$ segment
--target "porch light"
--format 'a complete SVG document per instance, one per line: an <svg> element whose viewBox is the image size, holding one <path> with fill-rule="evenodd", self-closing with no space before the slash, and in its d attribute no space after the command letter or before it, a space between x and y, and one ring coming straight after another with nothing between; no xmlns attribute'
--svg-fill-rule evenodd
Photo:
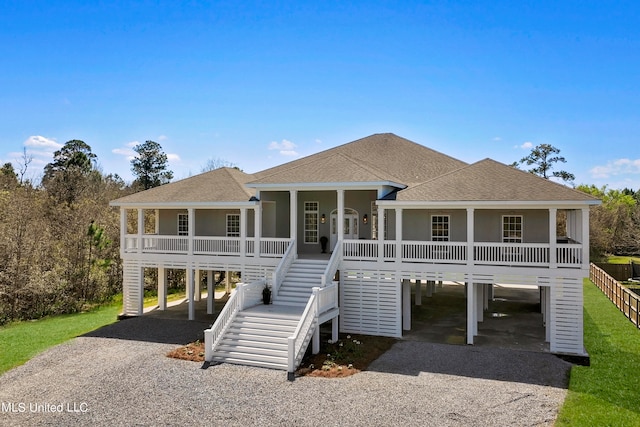
<svg viewBox="0 0 640 427"><path fill-rule="evenodd" d="M321 224L324 224L326 221L326 217L324 213L321 216L320 220Z"/></svg>
<svg viewBox="0 0 640 427"><path fill-rule="evenodd" d="M366 214L364 214L362 220L364 224L367 224L368 222L368 215Z"/></svg>

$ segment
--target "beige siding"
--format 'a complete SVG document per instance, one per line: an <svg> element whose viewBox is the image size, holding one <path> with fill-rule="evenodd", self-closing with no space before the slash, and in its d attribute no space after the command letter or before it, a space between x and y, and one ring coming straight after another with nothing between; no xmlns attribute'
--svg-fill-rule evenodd
<svg viewBox="0 0 640 427"><path fill-rule="evenodd" d="M548 243L549 230L548 221L549 210L476 210L474 214L475 218L475 241L482 242L502 242L502 215L523 215L523 237L524 243Z"/></svg>

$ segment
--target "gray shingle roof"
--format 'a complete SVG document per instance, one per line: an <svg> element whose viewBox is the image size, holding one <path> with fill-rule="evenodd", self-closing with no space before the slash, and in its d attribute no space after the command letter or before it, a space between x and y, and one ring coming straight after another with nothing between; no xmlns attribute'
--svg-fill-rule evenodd
<svg viewBox="0 0 640 427"><path fill-rule="evenodd" d="M164 203L168 204L210 202L247 202L256 192L244 185L256 177L233 168L220 168L157 187L120 198L110 203L115 206L126 204L137 203L141 204L152 203L157 204Z"/></svg>
<svg viewBox="0 0 640 427"><path fill-rule="evenodd" d="M466 163L391 133L376 134L254 174L258 179L252 183L299 183L322 182L370 182L389 181L409 185L423 182L464 166ZM332 165L332 161L338 162Z"/></svg>
<svg viewBox="0 0 640 427"><path fill-rule="evenodd" d="M486 159L396 193L396 200L401 201L593 201L598 199L579 191L490 159Z"/></svg>

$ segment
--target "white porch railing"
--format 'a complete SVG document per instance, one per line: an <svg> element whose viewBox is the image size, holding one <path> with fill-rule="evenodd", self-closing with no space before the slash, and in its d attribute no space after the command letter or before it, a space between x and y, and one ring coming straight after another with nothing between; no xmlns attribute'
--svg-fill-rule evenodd
<svg viewBox="0 0 640 427"><path fill-rule="evenodd" d="M451 263L462 264L466 263L467 257L467 246L466 242L443 242L421 241L402 242L402 260L408 262L412 262L416 261L420 262L439 263Z"/></svg>
<svg viewBox="0 0 640 427"><path fill-rule="evenodd" d="M563 244L557 246L556 255L557 253L557 265L564 267L580 267L582 264L582 257L583 249L581 244Z"/></svg>
<svg viewBox="0 0 640 427"><path fill-rule="evenodd" d="M473 246L473 253L468 255L468 244L464 242L401 241L399 246L397 241L384 241L382 245L384 253L382 257L379 257L380 242L373 240L344 240L342 247L343 260L352 261L385 261L419 263L450 264L467 264L471 254L471 263L477 265L482 265L546 267L550 266L550 245L545 243L512 243L476 242ZM583 249L581 244L556 244L556 263L559 267L578 268L582 266L582 257ZM401 250L401 257L397 256L398 246Z"/></svg>
<svg viewBox="0 0 640 427"><path fill-rule="evenodd" d="M209 362L212 360L213 353L227 330L239 312L248 307L261 303L262 291L267 281L263 279L249 284L238 284L235 290L229 298L223 309L212 326L204 331L205 343L205 360Z"/></svg>
<svg viewBox="0 0 640 427"><path fill-rule="evenodd" d="M325 288L314 287L305 309L293 335L288 338L288 371L290 378L298 367L311 340L319 325L319 320L321 314L338 307L338 287L337 283L333 283ZM316 354L320 350L314 346L313 353Z"/></svg>
<svg viewBox="0 0 640 427"><path fill-rule="evenodd" d="M278 265L275 269L272 275L272 294L274 298L276 297L280 286L289 268L298 255L295 249L296 245L295 239L291 239L288 247Z"/></svg>
<svg viewBox="0 0 640 427"><path fill-rule="evenodd" d="M138 235L130 234L124 237L124 253L175 254L188 254L189 236L161 235L144 234L140 240ZM237 237L203 236L193 236L193 254L198 255L229 256L241 256L241 239ZM260 243L260 257L280 257L287 251L291 238L261 238ZM256 238L251 237L246 239L245 256L255 256ZM142 241L142 248L139 247L138 241Z"/></svg>
<svg viewBox="0 0 640 427"><path fill-rule="evenodd" d="M480 264L503 265L538 266L549 265L549 244L523 243L476 243L474 246L474 264Z"/></svg>

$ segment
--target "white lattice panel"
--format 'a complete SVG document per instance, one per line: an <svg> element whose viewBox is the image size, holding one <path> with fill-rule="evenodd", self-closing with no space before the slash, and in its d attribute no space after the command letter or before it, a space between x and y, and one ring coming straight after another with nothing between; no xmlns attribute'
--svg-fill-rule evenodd
<svg viewBox="0 0 640 427"><path fill-rule="evenodd" d="M123 267L123 315L137 316L142 315L143 285L143 274L141 266L138 263L125 261Z"/></svg>
<svg viewBox="0 0 640 427"><path fill-rule="evenodd" d="M341 331L344 332L396 337L401 337L401 296L399 283L394 272L380 271L349 270L341 272L340 298L340 321Z"/></svg>
<svg viewBox="0 0 640 427"><path fill-rule="evenodd" d="M551 288L550 310L551 334L550 351L556 353L585 354L583 339L583 287L582 280L564 278L556 281Z"/></svg>

